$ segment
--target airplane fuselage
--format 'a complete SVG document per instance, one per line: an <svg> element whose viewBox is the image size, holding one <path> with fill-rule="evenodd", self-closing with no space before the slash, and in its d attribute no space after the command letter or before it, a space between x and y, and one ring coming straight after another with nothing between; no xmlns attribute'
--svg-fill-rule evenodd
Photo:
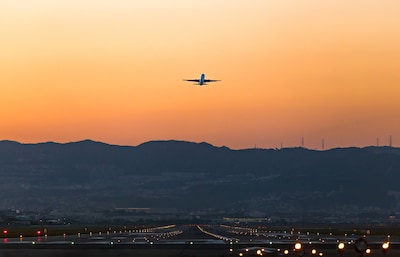
<svg viewBox="0 0 400 257"><path fill-rule="evenodd" d="M199 85L204 85L205 74L203 73L202 73L199 80Z"/></svg>

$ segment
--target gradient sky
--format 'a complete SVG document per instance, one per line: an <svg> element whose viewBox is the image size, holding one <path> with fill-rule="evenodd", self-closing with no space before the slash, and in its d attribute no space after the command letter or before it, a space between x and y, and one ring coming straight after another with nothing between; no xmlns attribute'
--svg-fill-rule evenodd
<svg viewBox="0 0 400 257"><path fill-rule="evenodd" d="M0 0L0 138L29 143L48 141L65 142L87 139L122 145L136 145L146 141L174 139L223 145L236 149L254 147L267 148L300 146L302 136L306 148L321 149L321 141L325 139L325 148L376 145L378 137L381 145L388 145L392 135L394 147L400 145L400 1L396 0L228 0L37 0ZM198 78L202 72L209 78L223 80L203 88L181 80Z"/></svg>

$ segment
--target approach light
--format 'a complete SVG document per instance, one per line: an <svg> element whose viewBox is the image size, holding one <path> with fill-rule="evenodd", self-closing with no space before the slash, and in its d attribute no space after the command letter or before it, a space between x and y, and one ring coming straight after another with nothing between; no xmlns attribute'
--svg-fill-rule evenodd
<svg viewBox="0 0 400 257"><path fill-rule="evenodd" d="M342 242L340 242L337 247L338 250L341 255L343 254L345 248L345 244Z"/></svg>
<svg viewBox="0 0 400 257"><path fill-rule="evenodd" d="M387 250L389 247L389 242L384 242L382 245L382 249L385 250Z"/></svg>
<svg viewBox="0 0 400 257"><path fill-rule="evenodd" d="M389 242L384 242L382 245L382 250L383 254L386 254L387 250L388 251L390 244L389 246Z"/></svg>

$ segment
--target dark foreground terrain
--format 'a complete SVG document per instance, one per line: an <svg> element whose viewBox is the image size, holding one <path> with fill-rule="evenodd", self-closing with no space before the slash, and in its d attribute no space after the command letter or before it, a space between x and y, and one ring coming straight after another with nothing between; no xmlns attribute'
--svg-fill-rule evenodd
<svg viewBox="0 0 400 257"><path fill-rule="evenodd" d="M152 256L171 257L211 257L234 256L239 256L239 253L230 253L228 249L223 250L223 249L216 250L210 249L167 249L169 250L161 249L134 250L130 249L81 249L77 250L67 249L69 250L61 249L2 249L0 252L0 257L24 257L28 256L33 257L85 257L89 256L104 257L148 257ZM326 250L322 256L336 256L351 257L366 256L377 257L381 256L390 257L396 257L400 256L400 250L392 250L384 254L378 250L374 253L361 255L356 253L355 251L349 251L345 252L341 255L336 250L332 249L330 250ZM296 253L292 252L286 255L282 253L266 253L262 256L300 256ZM307 252L305 256L320 256L318 255L313 255ZM258 256L255 254L249 254L243 256Z"/></svg>

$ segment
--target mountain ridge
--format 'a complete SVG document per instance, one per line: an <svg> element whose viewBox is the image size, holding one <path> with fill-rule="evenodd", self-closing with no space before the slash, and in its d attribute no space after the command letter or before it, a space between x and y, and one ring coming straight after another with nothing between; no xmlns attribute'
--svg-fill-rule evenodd
<svg viewBox="0 0 400 257"><path fill-rule="evenodd" d="M29 144L2 140L0 144L0 185L4 190L0 208L40 209L74 210L86 207L96 209L115 208L119 206L143 206L197 210L213 208L225 210L245 210L263 213L288 211L293 212L311 211L309 206L321 211L338 211L349 205L358 210L370 208L387 212L396 211L400 208L400 185L395 181L400 181L400 149L391 147L337 148L321 151L303 148L263 149L255 148L234 150L224 146L217 147L205 142L198 143L175 140L159 140L151 141L135 146L119 146L88 140L66 143L47 142L43 143Z"/></svg>

